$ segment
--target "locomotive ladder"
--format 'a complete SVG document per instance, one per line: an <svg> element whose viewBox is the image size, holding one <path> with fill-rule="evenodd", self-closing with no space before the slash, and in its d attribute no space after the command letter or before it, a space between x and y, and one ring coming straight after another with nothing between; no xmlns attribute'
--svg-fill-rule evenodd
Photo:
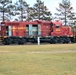
<svg viewBox="0 0 76 75"><path fill-rule="evenodd" d="M4 37L0 36L0 44L2 44L3 38Z"/></svg>

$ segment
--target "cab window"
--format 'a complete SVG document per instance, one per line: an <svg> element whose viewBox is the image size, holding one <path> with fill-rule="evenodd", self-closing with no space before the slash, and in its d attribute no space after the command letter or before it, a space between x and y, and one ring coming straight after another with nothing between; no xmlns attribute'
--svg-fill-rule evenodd
<svg viewBox="0 0 76 75"><path fill-rule="evenodd" d="M60 26L58 25L56 25L56 28L60 28Z"/></svg>

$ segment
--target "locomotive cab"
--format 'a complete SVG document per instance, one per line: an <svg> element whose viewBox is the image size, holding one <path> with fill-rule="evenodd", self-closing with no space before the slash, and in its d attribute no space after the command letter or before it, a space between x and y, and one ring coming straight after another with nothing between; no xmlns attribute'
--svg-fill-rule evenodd
<svg viewBox="0 0 76 75"><path fill-rule="evenodd" d="M56 21L54 21L53 24L53 32L51 33L53 37L54 36L60 36L61 34L60 35L61 32L62 22L58 20Z"/></svg>
<svg viewBox="0 0 76 75"><path fill-rule="evenodd" d="M63 26L62 23L63 22L61 22L57 20L58 21L53 22L54 26L53 28L53 32L51 33L53 37L54 35L55 39L57 38L56 42L57 41L58 42L65 43L74 42L73 39L73 32L71 31L71 27L69 26Z"/></svg>

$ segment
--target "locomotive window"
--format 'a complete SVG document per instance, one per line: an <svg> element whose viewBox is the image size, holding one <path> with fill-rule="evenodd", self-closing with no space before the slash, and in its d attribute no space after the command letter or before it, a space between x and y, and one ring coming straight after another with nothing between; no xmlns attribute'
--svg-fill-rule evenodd
<svg viewBox="0 0 76 75"><path fill-rule="evenodd" d="M33 25L33 35L38 35L38 26L37 25Z"/></svg>
<svg viewBox="0 0 76 75"><path fill-rule="evenodd" d="M56 28L60 28L60 26L56 25Z"/></svg>
<svg viewBox="0 0 76 75"><path fill-rule="evenodd" d="M9 29L7 25L6 28L6 36L10 35L9 34L8 31Z"/></svg>
<svg viewBox="0 0 76 75"><path fill-rule="evenodd" d="M6 36L12 36L12 26L6 26Z"/></svg>
<svg viewBox="0 0 76 75"><path fill-rule="evenodd" d="M26 34L29 35L29 25L26 25Z"/></svg>

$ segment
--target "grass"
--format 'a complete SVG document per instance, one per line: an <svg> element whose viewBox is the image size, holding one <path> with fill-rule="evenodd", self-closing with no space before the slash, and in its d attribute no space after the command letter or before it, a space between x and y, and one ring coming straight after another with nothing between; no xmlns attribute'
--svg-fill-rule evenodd
<svg viewBox="0 0 76 75"><path fill-rule="evenodd" d="M48 50L48 52L55 51L65 51L63 50L67 51L71 50L72 51L76 51L76 44L51 44L49 45L39 45L41 46L35 45L22 45L16 46L18 45L12 46L0 46L0 75L76 75L76 52L74 53L69 52L67 53L54 53L56 54L51 53L47 53ZM46 52L44 53L31 53L33 52Z"/></svg>

